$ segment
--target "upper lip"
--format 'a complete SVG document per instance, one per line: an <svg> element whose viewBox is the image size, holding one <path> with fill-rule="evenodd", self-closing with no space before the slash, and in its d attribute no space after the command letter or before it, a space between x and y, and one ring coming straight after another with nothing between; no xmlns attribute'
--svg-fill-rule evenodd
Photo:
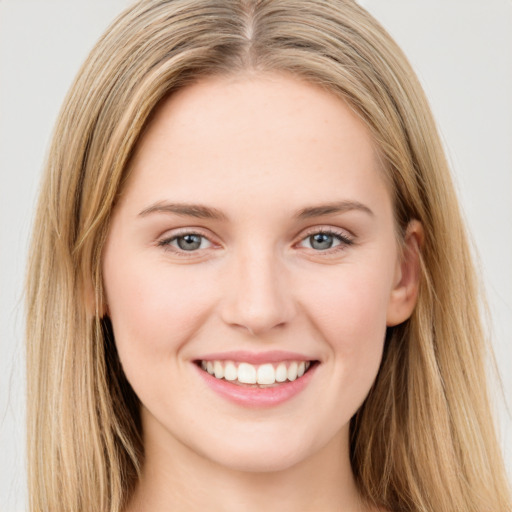
<svg viewBox="0 0 512 512"><path fill-rule="evenodd" d="M212 361L216 360L223 361L245 362L253 364L259 364L284 361L288 360L299 361L313 361L318 359L306 355L287 351L275 351L258 352L242 351L232 351L206 354L197 358L198 361Z"/></svg>

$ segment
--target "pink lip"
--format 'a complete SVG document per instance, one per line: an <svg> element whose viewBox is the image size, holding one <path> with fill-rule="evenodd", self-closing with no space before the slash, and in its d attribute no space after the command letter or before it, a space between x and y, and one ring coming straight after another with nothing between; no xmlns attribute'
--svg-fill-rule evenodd
<svg viewBox="0 0 512 512"><path fill-rule="evenodd" d="M256 352L242 351L230 351L232 352L212 353L198 357L197 360L213 361L215 360L226 361L230 360L236 362L246 362L252 364L259 364L277 362L289 360L300 361L311 361L316 359L313 357L308 357L297 353L284 351L271 351L255 353Z"/></svg>
<svg viewBox="0 0 512 512"><path fill-rule="evenodd" d="M312 365L310 369L301 377L291 382L286 382L274 387L260 388L239 386L223 379L218 379L201 369L198 365L194 364L195 369L210 389L232 402L247 407L269 407L278 405L292 398L301 392L310 382L319 364ZM295 355L294 357L279 358L278 360L291 359L295 359ZM228 359L224 353L222 358L215 357L222 360ZM249 362L247 358L242 360Z"/></svg>

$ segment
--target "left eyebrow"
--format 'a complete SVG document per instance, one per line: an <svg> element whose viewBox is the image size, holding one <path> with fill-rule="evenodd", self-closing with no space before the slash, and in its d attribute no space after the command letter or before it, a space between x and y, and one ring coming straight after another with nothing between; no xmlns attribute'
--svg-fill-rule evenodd
<svg viewBox="0 0 512 512"><path fill-rule="evenodd" d="M314 206L304 208L298 211L295 215L296 218L301 220L335 214L343 213L354 210L359 210L373 217L374 215L373 211L365 205L357 201L346 200Z"/></svg>

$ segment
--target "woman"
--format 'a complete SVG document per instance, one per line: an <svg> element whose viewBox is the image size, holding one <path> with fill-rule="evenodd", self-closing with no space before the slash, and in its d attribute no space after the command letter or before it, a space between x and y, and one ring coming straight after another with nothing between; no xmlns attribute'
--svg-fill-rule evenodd
<svg viewBox="0 0 512 512"><path fill-rule="evenodd" d="M138 2L117 20L94 49L73 86L59 119L40 197L28 283L29 467L31 510L250 510L269 509L319 510L506 511L511 505L484 386L484 346L473 270L457 203L435 127L419 84L400 50L366 12L352 2L280 1L151 1Z"/></svg>

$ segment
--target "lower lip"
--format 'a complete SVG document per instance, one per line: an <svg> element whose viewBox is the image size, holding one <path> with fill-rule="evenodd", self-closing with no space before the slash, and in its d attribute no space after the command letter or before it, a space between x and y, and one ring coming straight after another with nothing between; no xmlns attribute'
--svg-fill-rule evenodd
<svg viewBox="0 0 512 512"><path fill-rule="evenodd" d="M214 377L194 364L201 377L210 388L223 397L239 405L250 407L267 407L276 406L289 400L300 393L307 386L311 379L317 368L318 364L314 364L303 376L293 381L280 384L274 387L259 388L255 387L246 387L237 385L223 379L218 379Z"/></svg>

